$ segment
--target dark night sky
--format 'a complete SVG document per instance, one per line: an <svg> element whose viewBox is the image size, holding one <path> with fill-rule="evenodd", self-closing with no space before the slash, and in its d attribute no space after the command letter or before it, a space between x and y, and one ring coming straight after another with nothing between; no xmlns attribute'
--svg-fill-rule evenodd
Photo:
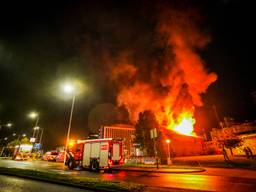
<svg viewBox="0 0 256 192"><path fill-rule="evenodd" d="M152 7L163 1L126 1L130 3L108 1L101 2L93 1L35 1L31 3L22 1L18 3L10 1L0 5L0 87L0 121L4 122L9 120L15 123L14 131L29 133L34 123L25 116L30 110L40 111L40 126L45 127L46 146L51 146L63 143L66 131L71 100L62 100L54 96L52 85L59 80L68 77L76 77L82 80L90 89L76 101L72 136L82 137L89 132L88 121L88 115L95 119L94 114L99 118L104 116L104 107L109 110L107 114L109 119L115 116L114 107L109 104L102 105L102 103L115 103L115 92L106 79L108 66L102 63L101 57L107 49L113 55L120 50L133 49L143 50L147 45L142 44L144 36L150 35L154 25L150 19ZM256 90L254 75L254 58L255 32L254 25L255 11L252 1L238 0L215 0L210 1L183 1L181 6L196 7L200 10L204 18L204 26L211 36L211 42L201 53L208 69L218 74L218 80L208 90L204 96L205 106L199 109L197 114L202 124L209 127L217 125L213 117L211 106L216 105L220 117L231 116L240 121L255 119L255 105L251 93ZM204 119L209 119L208 124Z"/></svg>

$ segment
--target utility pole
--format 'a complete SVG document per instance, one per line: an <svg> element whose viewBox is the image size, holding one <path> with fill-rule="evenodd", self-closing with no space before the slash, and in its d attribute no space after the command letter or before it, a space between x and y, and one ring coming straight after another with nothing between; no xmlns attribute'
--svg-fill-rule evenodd
<svg viewBox="0 0 256 192"><path fill-rule="evenodd" d="M42 150L42 140L44 129L43 127L41 130L40 140L39 138L40 149Z"/></svg>
<svg viewBox="0 0 256 192"><path fill-rule="evenodd" d="M35 142L36 143L38 141L39 137L40 127L37 131Z"/></svg>
<svg viewBox="0 0 256 192"><path fill-rule="evenodd" d="M67 151L69 140L70 133L72 121L73 111L74 111L75 97L76 99L75 95L75 93L72 100L72 103L70 113L69 122L67 135L65 149L64 157L64 161L63 165L65 166L66 161Z"/></svg>
<svg viewBox="0 0 256 192"><path fill-rule="evenodd" d="M214 103L212 107L214 112L214 113L219 126L221 127L219 128L223 128L222 124L219 117L215 104Z"/></svg>
<svg viewBox="0 0 256 192"><path fill-rule="evenodd" d="M156 162L157 169L159 169L158 157L157 154L156 143L155 139L156 141L156 138L153 138L154 144L154 149Z"/></svg>
<svg viewBox="0 0 256 192"><path fill-rule="evenodd" d="M33 129L34 130L33 133L33 139L35 137L35 133L37 129L39 120L39 115L37 113L35 125Z"/></svg>
<svg viewBox="0 0 256 192"><path fill-rule="evenodd" d="M44 132L44 128L42 128L40 138L39 142L41 145L43 133Z"/></svg>

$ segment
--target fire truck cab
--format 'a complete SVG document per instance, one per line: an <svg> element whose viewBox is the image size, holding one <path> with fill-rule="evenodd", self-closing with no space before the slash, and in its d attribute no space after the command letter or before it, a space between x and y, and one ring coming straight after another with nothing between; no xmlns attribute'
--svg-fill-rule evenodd
<svg viewBox="0 0 256 192"><path fill-rule="evenodd" d="M70 169L72 169L79 166L79 167L84 168L88 168L93 171L97 171L101 169L107 169L111 171L112 167L121 166L123 163L123 142L119 140L115 140L111 138L106 138L108 139L103 139L81 140L77 140L73 145L68 148L67 155L68 157L65 163L69 168Z"/></svg>

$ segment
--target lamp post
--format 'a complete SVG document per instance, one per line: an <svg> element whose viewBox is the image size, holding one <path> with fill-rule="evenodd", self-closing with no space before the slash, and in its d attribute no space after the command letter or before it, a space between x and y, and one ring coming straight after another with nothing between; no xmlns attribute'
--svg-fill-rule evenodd
<svg viewBox="0 0 256 192"><path fill-rule="evenodd" d="M45 128L42 128L40 137L39 142L41 146L42 149L42 140L44 129Z"/></svg>
<svg viewBox="0 0 256 192"><path fill-rule="evenodd" d="M35 135L35 142L37 142L39 136L39 132L41 132L38 130L42 129L38 126L33 129L36 130L37 132Z"/></svg>
<svg viewBox="0 0 256 192"><path fill-rule="evenodd" d="M74 86L70 84L64 84L63 87L63 91L67 94L69 94L73 96L72 99L72 103L70 113L69 119L68 130L67 134L65 147L64 160L64 164L65 166L67 151L67 149L69 141L70 132L72 123L72 119L73 115L74 107L76 97L75 90Z"/></svg>
<svg viewBox="0 0 256 192"><path fill-rule="evenodd" d="M40 129L39 128L38 126L39 118L39 114L36 112L31 112L31 114L30 112L28 116L32 119L36 119L34 128L33 129L33 139L35 136L36 130Z"/></svg>
<svg viewBox="0 0 256 192"><path fill-rule="evenodd" d="M8 123L4 124L0 124L0 132L3 127L11 128L13 124L11 123ZM7 141L8 137L3 138L5 139L0 139L0 144L1 146L2 140ZM2 136L5 134L1 135ZM2 138L2 137L1 136L1 138Z"/></svg>
<svg viewBox="0 0 256 192"><path fill-rule="evenodd" d="M171 140L169 139L166 140L167 146L168 152L167 150L168 153L167 164L170 165L172 164L170 154L170 144Z"/></svg>
<svg viewBox="0 0 256 192"><path fill-rule="evenodd" d="M8 128L12 127L13 124L11 123L8 123L4 124L0 124L0 129L1 131L2 127L8 127Z"/></svg>

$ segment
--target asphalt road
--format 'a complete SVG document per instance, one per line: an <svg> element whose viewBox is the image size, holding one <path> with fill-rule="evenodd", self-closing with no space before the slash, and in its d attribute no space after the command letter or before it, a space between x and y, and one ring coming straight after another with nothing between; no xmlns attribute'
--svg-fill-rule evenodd
<svg viewBox="0 0 256 192"><path fill-rule="evenodd" d="M58 172L62 174L69 174L79 176L93 177L98 178L102 178L108 180L116 180L129 181L148 185L154 187L159 187L163 189L172 188L191 189L195 190L214 191L242 192L249 192L256 191L256 171L252 170L238 169L216 168L206 168L206 172L194 173L184 173L180 174L168 173L158 173L136 172L129 172L119 171L111 173L95 173L87 171L71 171L65 168L63 169L62 164L49 162L37 161L32 162L28 161L20 161L4 160L0 160L0 167L15 167L19 168L39 170L44 171L51 171Z"/></svg>
<svg viewBox="0 0 256 192"><path fill-rule="evenodd" d="M9 176L0 175L0 191L3 192L49 192L59 192L57 191L66 192L87 192L87 190L71 187L59 185L48 183L32 180L20 178Z"/></svg>

